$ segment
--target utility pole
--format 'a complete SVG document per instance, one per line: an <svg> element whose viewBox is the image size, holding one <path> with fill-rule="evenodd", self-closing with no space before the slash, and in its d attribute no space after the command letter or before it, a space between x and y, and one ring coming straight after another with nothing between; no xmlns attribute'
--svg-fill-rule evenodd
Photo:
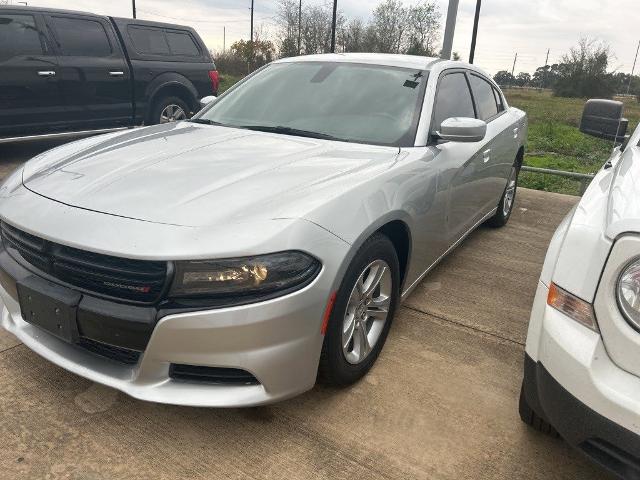
<svg viewBox="0 0 640 480"><path fill-rule="evenodd" d="M223 53L227 52L226 51L226 26L223 26Z"/></svg>
<svg viewBox="0 0 640 480"><path fill-rule="evenodd" d="M297 43L298 49L298 55L302 54L301 53L301 38L302 18L302 0L300 0L299 4L298 21L298 45Z"/></svg>
<svg viewBox="0 0 640 480"><path fill-rule="evenodd" d="M254 0L251 0L251 9L250 32L250 56L248 68L248 73L250 73L253 66L254 54Z"/></svg>
<svg viewBox="0 0 640 480"><path fill-rule="evenodd" d="M477 0L475 13L473 31L472 36L472 40L470 52L469 63L472 64L474 63L477 36L479 21L481 6L481 0Z"/></svg>
<svg viewBox="0 0 640 480"><path fill-rule="evenodd" d="M516 51L512 69L512 73L511 71L512 76L514 75L516 63L518 55L518 54Z"/></svg>
<svg viewBox="0 0 640 480"><path fill-rule="evenodd" d="M136 19L136 0L132 0L132 4L133 18Z"/></svg>
<svg viewBox="0 0 640 480"><path fill-rule="evenodd" d="M458 10L459 0L449 0L449 3L447 16L442 50L440 58L448 60L451 58L453 41L455 30L457 14Z"/></svg>
<svg viewBox="0 0 640 480"><path fill-rule="evenodd" d="M334 0L333 12L332 27L331 48L331 53L335 53L336 41L336 34L337 12L337 0Z"/></svg>
<svg viewBox="0 0 640 480"><path fill-rule="evenodd" d="M640 50L640 43L639 41L632 69L627 88L627 95L629 95L633 76L635 71L636 62L637 62L638 53Z"/></svg>
<svg viewBox="0 0 640 480"><path fill-rule="evenodd" d="M548 62L550 51L550 49L548 49L546 56L545 64L545 68L544 68L541 86L541 89L543 89L545 85L546 81L547 72Z"/></svg>

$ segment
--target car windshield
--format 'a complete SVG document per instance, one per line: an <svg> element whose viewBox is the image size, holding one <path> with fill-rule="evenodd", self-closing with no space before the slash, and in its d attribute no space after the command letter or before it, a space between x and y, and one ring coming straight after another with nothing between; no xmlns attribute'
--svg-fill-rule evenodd
<svg viewBox="0 0 640 480"><path fill-rule="evenodd" d="M196 117L195 121L258 130L351 142L395 146L413 146L423 98L427 75L426 71L363 64L316 62L293 62L273 64L259 71L240 85L217 100L211 107Z"/></svg>

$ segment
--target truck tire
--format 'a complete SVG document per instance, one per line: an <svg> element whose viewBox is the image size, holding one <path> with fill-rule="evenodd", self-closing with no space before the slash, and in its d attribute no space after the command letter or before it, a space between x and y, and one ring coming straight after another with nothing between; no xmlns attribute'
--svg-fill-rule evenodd
<svg viewBox="0 0 640 480"><path fill-rule="evenodd" d="M161 97L154 101L151 107L146 124L151 125L166 123L189 119L191 110L187 103L182 99L176 96L167 96L165 97Z"/></svg>

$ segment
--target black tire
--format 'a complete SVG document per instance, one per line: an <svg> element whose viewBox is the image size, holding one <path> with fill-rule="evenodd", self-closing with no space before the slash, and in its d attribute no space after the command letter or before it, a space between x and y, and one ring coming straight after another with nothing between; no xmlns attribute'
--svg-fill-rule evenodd
<svg viewBox="0 0 640 480"><path fill-rule="evenodd" d="M504 227L508 222L514 207L516 199L519 173L520 170L516 163L513 165L509 179L498 204L496 214L486 221L487 225L496 228ZM515 183L513 186L513 194L508 211L505 212L505 202L511 183L511 175L515 175Z"/></svg>
<svg viewBox="0 0 640 480"><path fill-rule="evenodd" d="M526 424L538 431L557 439L560 436L553 426L540 417L528 404L524 391L524 384L521 389L519 404L519 412L521 420Z"/></svg>
<svg viewBox="0 0 640 480"><path fill-rule="evenodd" d="M155 100L152 105L147 116L146 125L153 125L162 123L161 118L162 113L169 105L175 105L181 108L185 114L185 118L190 118L192 109L189 106L186 101L179 97L175 96L164 96L166 97L161 97Z"/></svg>
<svg viewBox="0 0 640 480"><path fill-rule="evenodd" d="M336 386L346 386L354 383L364 376L374 364L385 343L395 312L398 303L400 278L398 256L392 243L384 234L376 233L363 244L356 254L348 268L339 288L331 315L328 324L321 355L319 367L319 378L323 383ZM354 364L348 362L342 349L342 330L348 302L352 291L361 273L375 260L382 260L388 264L391 275L391 292L387 318L379 337L369 354L360 363Z"/></svg>

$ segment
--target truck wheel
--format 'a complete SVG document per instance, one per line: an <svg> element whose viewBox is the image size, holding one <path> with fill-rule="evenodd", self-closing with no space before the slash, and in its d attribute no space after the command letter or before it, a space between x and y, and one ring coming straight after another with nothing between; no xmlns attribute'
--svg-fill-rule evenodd
<svg viewBox="0 0 640 480"><path fill-rule="evenodd" d="M487 221L487 224L492 227L503 227L508 221L512 212L515 201L518 181L519 169L517 165L513 165L508 181L502 196L499 201L496 214Z"/></svg>
<svg viewBox="0 0 640 480"><path fill-rule="evenodd" d="M168 97L163 97L153 103L147 123L148 125L168 123L176 121L184 120L188 118L191 110L185 101L178 97L174 96L170 96Z"/></svg>
<svg viewBox="0 0 640 480"><path fill-rule="evenodd" d="M537 415L533 409L528 404L524 391L524 384L521 389L519 404L519 412L521 420L526 424L538 431L555 438L560 436L553 426Z"/></svg>
<svg viewBox="0 0 640 480"><path fill-rule="evenodd" d="M326 385L345 386L354 383L367 373L376 360L385 342L395 311L399 296L399 263L395 249L391 241L384 235L377 233L367 240L357 253L348 268L337 293L333 309L328 323L322 350L319 368L319 375Z"/></svg>

